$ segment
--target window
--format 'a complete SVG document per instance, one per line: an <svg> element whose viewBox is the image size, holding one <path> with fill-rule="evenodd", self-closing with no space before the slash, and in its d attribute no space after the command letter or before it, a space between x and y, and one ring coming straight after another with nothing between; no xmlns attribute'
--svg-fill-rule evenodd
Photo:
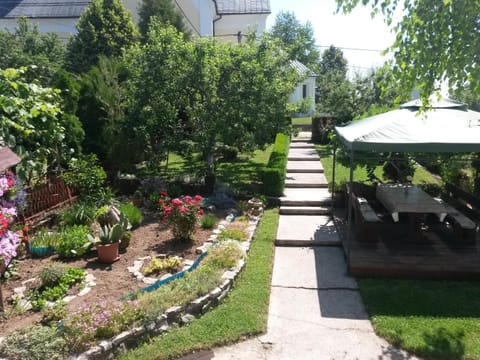
<svg viewBox="0 0 480 360"><path fill-rule="evenodd" d="M302 97L305 98L307 97L307 86L305 83L302 88Z"/></svg>

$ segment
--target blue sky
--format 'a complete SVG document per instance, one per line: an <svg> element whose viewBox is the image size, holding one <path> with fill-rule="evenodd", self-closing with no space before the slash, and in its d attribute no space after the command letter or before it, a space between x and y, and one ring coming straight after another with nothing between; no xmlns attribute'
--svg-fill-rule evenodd
<svg viewBox="0 0 480 360"><path fill-rule="evenodd" d="M307 21L311 22L315 31L316 44L324 46L328 46L332 44L337 47L348 48L382 50L388 47L394 41L394 37L381 17L371 18L369 8L359 6L349 15L335 14L336 6L335 0L270 0L272 13L267 19L267 28L271 27L275 21L276 16L281 10L294 12L297 18L303 23ZM367 68L379 66L386 60L376 51L363 51L342 49L352 71L358 71L363 72ZM325 50L322 46L321 51Z"/></svg>

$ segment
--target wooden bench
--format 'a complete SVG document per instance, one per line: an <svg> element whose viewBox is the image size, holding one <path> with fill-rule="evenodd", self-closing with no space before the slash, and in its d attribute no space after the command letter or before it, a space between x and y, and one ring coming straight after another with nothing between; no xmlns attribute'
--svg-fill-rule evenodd
<svg viewBox="0 0 480 360"><path fill-rule="evenodd" d="M441 200L447 211L447 215L445 221L452 226L455 238L464 242L472 244L476 242L477 230L477 225L480 220L480 200L471 194L451 184L447 183L445 186L445 191Z"/></svg>
<svg viewBox="0 0 480 360"><path fill-rule="evenodd" d="M380 234L382 220L379 218L366 197L360 195L364 193L358 194L347 185L347 194L349 198L349 207L351 226L351 230L355 239L355 240L363 242L377 242Z"/></svg>

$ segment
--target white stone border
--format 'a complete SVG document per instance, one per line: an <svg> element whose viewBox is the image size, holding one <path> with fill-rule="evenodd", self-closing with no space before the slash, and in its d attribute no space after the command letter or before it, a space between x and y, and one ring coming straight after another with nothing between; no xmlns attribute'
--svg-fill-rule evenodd
<svg viewBox="0 0 480 360"><path fill-rule="evenodd" d="M119 334L111 339L102 341L88 350L78 355L69 357L72 360L96 360L113 358L114 355L124 353L127 349L132 348L147 338L165 333L171 328L180 326L188 323L201 315L216 305L226 297L236 278L242 269L245 263L243 259L240 259L236 267L230 269L224 272L222 276L222 284L218 286L207 294L192 301L188 304L180 306L173 306L158 316L155 320L143 325L123 332ZM248 254L252 239L258 225L261 216L249 219L248 232L248 240L240 243L243 250ZM227 220L223 220L206 243L201 247L196 252L203 253L216 242L219 232L231 221Z"/></svg>

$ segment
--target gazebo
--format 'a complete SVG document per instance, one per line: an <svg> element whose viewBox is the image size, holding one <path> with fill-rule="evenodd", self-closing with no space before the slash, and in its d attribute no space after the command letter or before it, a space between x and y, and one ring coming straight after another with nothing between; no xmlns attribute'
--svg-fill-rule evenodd
<svg viewBox="0 0 480 360"><path fill-rule="evenodd" d="M480 152L480 112L468 110L465 105L448 99L432 99L431 107L425 111L420 111L422 104L418 99L401 105L399 109L353 122L346 126L335 128L340 142L349 155L350 161L350 185L352 187L354 162L366 153L384 153L388 152L405 153L467 153ZM377 245L370 244L363 246L361 257L366 257L367 251L386 254L393 254L387 249L379 249ZM405 255L403 259L396 259L400 261L413 261L406 254L413 249L408 250L406 244L400 244L396 250L397 254L401 253ZM478 275L480 275L480 251L474 250L475 256L472 262L478 261ZM432 254L427 251L416 257L425 260ZM355 262L354 255L348 248L347 259ZM454 255L450 255L440 260L443 265ZM333 181L335 181L335 165L336 159L334 150ZM394 260L387 256L385 264ZM412 253L419 254L418 246ZM348 223L350 223L350 211L348 211Z"/></svg>

